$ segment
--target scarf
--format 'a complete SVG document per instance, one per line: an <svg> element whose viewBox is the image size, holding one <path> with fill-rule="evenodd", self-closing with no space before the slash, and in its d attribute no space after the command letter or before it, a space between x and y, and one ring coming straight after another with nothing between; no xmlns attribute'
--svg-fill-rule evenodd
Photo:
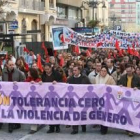
<svg viewBox="0 0 140 140"><path fill-rule="evenodd" d="M106 84L110 77L108 73L105 77L103 77L99 74L97 75L95 81L96 79L96 84Z"/></svg>

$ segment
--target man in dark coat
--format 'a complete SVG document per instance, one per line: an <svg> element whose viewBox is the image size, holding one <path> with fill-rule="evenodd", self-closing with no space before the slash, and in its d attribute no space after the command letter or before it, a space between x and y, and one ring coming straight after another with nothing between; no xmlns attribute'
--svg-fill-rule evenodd
<svg viewBox="0 0 140 140"><path fill-rule="evenodd" d="M133 69L132 65L128 64L126 67L126 74L124 75L120 78L119 85L131 88L135 89L133 90L140 89L140 78L136 75L133 73ZM134 134L134 133L130 131L127 131L127 133L131 138Z"/></svg>
<svg viewBox="0 0 140 140"><path fill-rule="evenodd" d="M79 66L74 66L73 71L73 76L72 77L68 79L68 83L71 84L90 84L90 80L89 82L88 76L87 78L86 76L81 74L81 70ZM78 132L78 125L74 125L76 126L72 126L73 132L72 130L71 134L77 134ZM86 132L86 125L82 125L82 131L85 132Z"/></svg>
<svg viewBox="0 0 140 140"><path fill-rule="evenodd" d="M119 85L120 85L131 88L140 89L140 79L137 75L133 73L133 68L129 63L126 67L126 74L121 77L119 81Z"/></svg>
<svg viewBox="0 0 140 140"><path fill-rule="evenodd" d="M7 68L3 70L2 75L2 81L13 82L21 82L25 80L25 74L16 68L15 69L15 65L13 61L12 60L8 60L6 66L7 64ZM9 123L8 125L8 129L9 133L12 133L14 129L17 129L21 127L21 125L19 124ZM2 123L0 123L0 129L2 127Z"/></svg>
<svg viewBox="0 0 140 140"><path fill-rule="evenodd" d="M60 74L52 68L51 64L50 63L46 63L48 64L45 64L44 71L42 75L42 82L51 82L55 84L57 82L62 82L62 78ZM54 133L56 131L58 134L60 131L60 126L58 125L50 125L50 127L48 131L46 132L49 133Z"/></svg>

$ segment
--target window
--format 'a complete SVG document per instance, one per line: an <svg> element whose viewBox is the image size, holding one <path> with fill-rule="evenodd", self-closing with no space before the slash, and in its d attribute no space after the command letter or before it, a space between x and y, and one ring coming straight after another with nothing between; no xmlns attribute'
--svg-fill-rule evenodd
<svg viewBox="0 0 140 140"><path fill-rule="evenodd" d="M138 5L137 7L138 11L140 9L140 5Z"/></svg>
<svg viewBox="0 0 140 140"><path fill-rule="evenodd" d="M80 9L76 12L78 12L78 19L80 19L81 21L82 17L82 11ZM89 11L87 9L87 15L89 15Z"/></svg>
<svg viewBox="0 0 140 140"><path fill-rule="evenodd" d="M122 4L121 7L122 9L125 8L125 5Z"/></svg>
<svg viewBox="0 0 140 140"><path fill-rule="evenodd" d="M50 8L54 8L54 0L49 0L49 6Z"/></svg>
<svg viewBox="0 0 140 140"><path fill-rule="evenodd" d="M114 8L114 4L111 3L110 6L110 8Z"/></svg>
<svg viewBox="0 0 140 140"><path fill-rule="evenodd" d="M71 7L68 9L68 18L71 19L77 19L78 18L77 15L78 17L78 12L77 8Z"/></svg>
<svg viewBox="0 0 140 140"><path fill-rule="evenodd" d="M66 8L63 6L59 6L58 8L57 6L57 11L59 19L60 18L66 18Z"/></svg>
<svg viewBox="0 0 140 140"><path fill-rule="evenodd" d="M125 10L121 10L121 13L125 13Z"/></svg>

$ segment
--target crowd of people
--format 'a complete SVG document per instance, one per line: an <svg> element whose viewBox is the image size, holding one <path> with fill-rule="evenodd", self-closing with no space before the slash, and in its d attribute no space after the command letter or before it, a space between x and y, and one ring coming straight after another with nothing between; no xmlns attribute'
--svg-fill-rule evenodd
<svg viewBox="0 0 140 140"><path fill-rule="evenodd" d="M30 82L33 84L37 82L41 84L44 82L51 82L54 84L61 82L71 84L98 84L117 85L132 88L136 90L140 88L140 58L129 54L125 50L120 58L119 53L116 49L112 50L108 49L101 49L99 48L92 51L90 55L84 50L79 54L72 52L71 53L65 52L61 52L54 56L48 56L44 55L41 59L41 68L38 62L38 54L37 57L31 49L29 53L16 59L11 54L6 58L1 56L1 60L0 77L1 81L26 82ZM60 133L60 124L50 125L49 129L46 133L55 133L53 132ZM8 124L8 130L11 134L14 129L18 129L22 126L19 124ZM104 126L100 126L100 130L101 134L107 134L108 127ZM31 125L30 134L35 133L38 129L38 125ZM72 131L71 134L78 134L78 126L72 126ZM82 132L86 132L86 125L82 125ZM127 131L128 136L133 136L134 134L133 132ZM2 127L2 122L0 125L0 130ZM66 128L71 127L71 126L66 126Z"/></svg>

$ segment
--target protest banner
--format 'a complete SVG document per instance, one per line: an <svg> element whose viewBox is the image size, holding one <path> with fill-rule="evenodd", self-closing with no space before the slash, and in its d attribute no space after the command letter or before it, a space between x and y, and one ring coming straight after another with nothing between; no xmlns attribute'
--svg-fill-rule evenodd
<svg viewBox="0 0 140 140"><path fill-rule="evenodd" d="M5 123L42 124L52 124L75 125L82 125L86 124L88 125L95 124L104 125L110 127L122 129L140 133L140 101L139 90L135 90L130 88L116 86L104 85L77 85L63 84L61 83L53 85L52 83L44 83L41 85L37 84L25 83L20 83L14 84L10 82L1 82L0 87L0 94L1 92L0 101L0 122Z"/></svg>
<svg viewBox="0 0 140 140"><path fill-rule="evenodd" d="M68 44L64 42L63 28L64 27L58 27L56 28L52 28L52 32L53 42L53 49L55 50L68 49Z"/></svg>
<svg viewBox="0 0 140 140"><path fill-rule="evenodd" d="M118 41L120 45L120 48L124 49L128 49L128 45L130 47L134 46L137 50L138 49L140 48L140 34L138 33L129 33L118 31L110 30L109 32L103 33L97 35L93 35L89 36L82 34L78 33L67 27L61 27L61 30L63 30L63 40L61 42L68 44L70 44L81 47L94 48L100 47L101 48L115 48L115 42ZM52 32L60 30L57 28L52 28ZM53 40L54 44L58 41ZM56 38L58 37L54 37L54 39ZM55 35L58 36L58 35L59 34ZM58 46L57 45L53 45L56 46ZM61 32L62 34L62 31Z"/></svg>

